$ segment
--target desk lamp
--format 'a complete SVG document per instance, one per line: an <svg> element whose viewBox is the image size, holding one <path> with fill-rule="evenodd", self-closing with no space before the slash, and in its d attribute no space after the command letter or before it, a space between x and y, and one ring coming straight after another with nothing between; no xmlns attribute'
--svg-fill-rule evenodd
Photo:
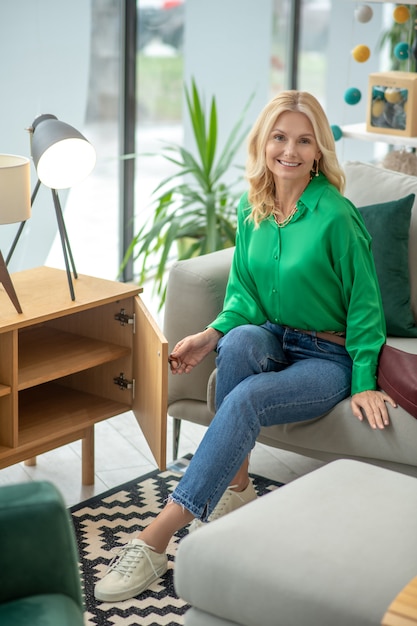
<svg viewBox="0 0 417 626"><path fill-rule="evenodd" d="M31 137L31 152L38 179L32 195L31 203L33 204L41 183L51 189L64 258L71 298L75 301L75 295L71 275L70 263L75 279L77 275L66 229L58 193L58 189L67 189L80 182L89 175L95 166L96 158L95 149L80 132L73 127L59 120L54 115L44 114L35 118L29 130ZM22 221L6 261L8 263L13 253L24 226Z"/></svg>
<svg viewBox="0 0 417 626"><path fill-rule="evenodd" d="M31 212L30 189L30 163L29 159L25 157L7 154L0 154L0 224L7 224L22 221L26 221L30 216ZM23 313L19 302L2 254L0 251L0 281L15 307L18 313Z"/></svg>

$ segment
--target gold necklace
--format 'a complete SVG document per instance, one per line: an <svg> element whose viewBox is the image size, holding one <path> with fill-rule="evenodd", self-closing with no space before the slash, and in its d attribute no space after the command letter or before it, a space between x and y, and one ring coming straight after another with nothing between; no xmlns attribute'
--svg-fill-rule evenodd
<svg viewBox="0 0 417 626"><path fill-rule="evenodd" d="M283 220L279 222L278 216L281 212L279 208L279 201L275 198L275 208L273 212L274 219L279 228L283 228L291 221L298 210L296 203L288 216ZM303 193L309 184L313 179L313 173L310 173L310 177L305 188L302 193Z"/></svg>
<svg viewBox="0 0 417 626"><path fill-rule="evenodd" d="M279 209L277 209L274 213L274 217L275 221L279 228L283 228L284 227L291 221L298 210L296 205L295 204L293 209L290 213L284 220L280 221L279 221L278 217L278 213L280 213Z"/></svg>

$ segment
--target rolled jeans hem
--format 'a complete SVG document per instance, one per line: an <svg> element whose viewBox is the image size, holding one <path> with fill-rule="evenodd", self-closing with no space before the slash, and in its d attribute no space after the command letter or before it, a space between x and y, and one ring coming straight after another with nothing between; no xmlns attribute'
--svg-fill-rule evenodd
<svg viewBox="0 0 417 626"><path fill-rule="evenodd" d="M204 517L205 510L207 510L207 505L202 510L201 507L197 507L190 503L189 502L187 497L180 498L177 494L176 496L177 488L174 493L169 497L169 502L172 502L180 506L190 512L194 517L194 518L198 519L202 521L207 521L207 513Z"/></svg>

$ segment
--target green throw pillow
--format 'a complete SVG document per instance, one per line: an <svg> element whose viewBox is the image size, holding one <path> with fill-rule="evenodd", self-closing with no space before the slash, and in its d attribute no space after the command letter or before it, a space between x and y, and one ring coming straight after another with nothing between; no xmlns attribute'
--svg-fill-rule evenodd
<svg viewBox="0 0 417 626"><path fill-rule="evenodd" d="M415 194L411 194L405 197L395 201L361 207L357 207L364 220L366 227L372 238L372 248L382 297L382 301L385 315L388 335L408 337L417 337L417 328L413 316L410 299L408 252L409 232L411 215Z"/></svg>

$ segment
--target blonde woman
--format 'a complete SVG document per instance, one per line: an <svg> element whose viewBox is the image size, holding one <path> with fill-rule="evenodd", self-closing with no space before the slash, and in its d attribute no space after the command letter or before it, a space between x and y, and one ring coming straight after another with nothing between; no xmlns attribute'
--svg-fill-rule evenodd
<svg viewBox="0 0 417 626"><path fill-rule="evenodd" d="M167 570L166 547L173 534L193 520L195 524L210 521L256 497L248 472L248 456L255 443L261 427L314 419L323 415L344 398L351 396L352 415L374 429L384 429L389 423L385 402L396 405L389 396L376 389L376 371L379 352L386 339L384 318L368 233L356 208L343 196L344 176L337 160L332 132L322 107L310 93L288 90L279 94L262 111L249 136L247 175L249 189L239 202L237 240L223 310L208 328L179 342L169 357L172 374L189 373L210 351L217 350L216 414L186 472L163 510L136 538L130 541L96 587L96 598L105 601L120 601L139 594Z"/></svg>

